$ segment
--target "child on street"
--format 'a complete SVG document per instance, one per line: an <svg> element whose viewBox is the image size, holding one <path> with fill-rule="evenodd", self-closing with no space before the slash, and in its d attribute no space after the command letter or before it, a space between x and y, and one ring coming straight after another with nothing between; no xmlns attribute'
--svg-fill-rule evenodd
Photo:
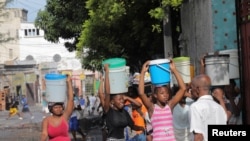
<svg viewBox="0 0 250 141"><path fill-rule="evenodd" d="M172 73L176 78L179 86L179 90L177 92L174 97L171 97L171 91L169 86L167 85L154 86L154 94L152 95L156 101L155 105L147 96L144 91L145 87L144 86L144 76L146 72L147 72L149 67L150 61L146 61L143 65L139 82L139 93L140 97L142 100L148 111L149 117L150 117L153 130L152 137L153 137L153 141L159 140L170 141L174 141L175 139L173 123L173 119L172 112L173 114L173 109L177 103L181 100L184 95L186 88L186 86L182 78L176 68L174 63L171 59L170 62L170 69Z"/></svg>

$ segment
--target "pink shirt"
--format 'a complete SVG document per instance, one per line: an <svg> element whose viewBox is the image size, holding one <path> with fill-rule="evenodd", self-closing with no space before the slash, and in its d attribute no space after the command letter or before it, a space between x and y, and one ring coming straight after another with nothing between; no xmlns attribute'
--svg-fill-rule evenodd
<svg viewBox="0 0 250 141"><path fill-rule="evenodd" d="M154 106L154 111L151 117L151 119L153 130L153 134L152 132L153 137L153 141L174 141L176 140L174 134L173 123L173 119L171 110L169 106L167 104L164 108L160 108L156 103Z"/></svg>
<svg viewBox="0 0 250 141"><path fill-rule="evenodd" d="M62 116L62 119L60 125L56 126L56 127L50 124L48 124L48 131L49 137L49 141L71 141L70 137L68 133L69 126L68 125L68 124L64 118Z"/></svg>

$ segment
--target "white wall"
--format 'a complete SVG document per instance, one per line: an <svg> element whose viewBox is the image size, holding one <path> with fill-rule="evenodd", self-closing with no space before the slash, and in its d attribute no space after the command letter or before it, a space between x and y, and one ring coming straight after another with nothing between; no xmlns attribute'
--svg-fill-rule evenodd
<svg viewBox="0 0 250 141"><path fill-rule="evenodd" d="M61 60L65 60L75 59L75 51L73 52L69 52L64 46L64 44L65 40L60 39L60 42L58 43L51 43L44 39L44 32L43 30L39 30L39 36L25 36L24 34L24 30L27 29L35 29L35 27L33 23L21 23L21 30L20 28L19 33L20 41L19 39L20 54L19 59L21 60L25 60L28 55L32 55L34 59L35 59L37 63L45 62L49 62L53 61L53 57L57 54L61 56Z"/></svg>

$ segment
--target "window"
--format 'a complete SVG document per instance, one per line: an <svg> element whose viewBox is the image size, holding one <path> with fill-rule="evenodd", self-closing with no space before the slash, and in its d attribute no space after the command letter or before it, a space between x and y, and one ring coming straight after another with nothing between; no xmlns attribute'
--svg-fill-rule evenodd
<svg viewBox="0 0 250 141"><path fill-rule="evenodd" d="M32 29L32 36L35 36L36 34L36 30L34 29Z"/></svg>
<svg viewBox="0 0 250 141"><path fill-rule="evenodd" d="M9 59L12 59L13 57L13 49L9 49Z"/></svg>
<svg viewBox="0 0 250 141"><path fill-rule="evenodd" d="M25 29L24 31L24 35L30 37L39 36L40 32L39 29Z"/></svg>
<svg viewBox="0 0 250 141"><path fill-rule="evenodd" d="M25 30L24 33L25 31L25 36L27 36L28 35L27 30L26 28Z"/></svg>
<svg viewBox="0 0 250 141"><path fill-rule="evenodd" d="M31 29L28 29L28 36L29 36L33 35L31 33Z"/></svg>
<svg viewBox="0 0 250 141"><path fill-rule="evenodd" d="M39 35L39 29L36 29L36 35Z"/></svg>

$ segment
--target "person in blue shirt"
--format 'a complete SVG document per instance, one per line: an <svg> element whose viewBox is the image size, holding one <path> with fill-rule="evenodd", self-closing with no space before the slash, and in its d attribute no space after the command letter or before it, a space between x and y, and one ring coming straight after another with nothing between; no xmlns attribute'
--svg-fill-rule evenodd
<svg viewBox="0 0 250 141"><path fill-rule="evenodd" d="M24 112L25 113L29 113L31 117L31 119L34 119L34 117L29 108L28 102L26 97L24 94L21 99L21 103L23 107L22 108L22 116Z"/></svg>
<svg viewBox="0 0 250 141"><path fill-rule="evenodd" d="M85 108L85 98L84 100L83 95L81 95L79 100L79 104L80 104L82 110L86 109Z"/></svg>

